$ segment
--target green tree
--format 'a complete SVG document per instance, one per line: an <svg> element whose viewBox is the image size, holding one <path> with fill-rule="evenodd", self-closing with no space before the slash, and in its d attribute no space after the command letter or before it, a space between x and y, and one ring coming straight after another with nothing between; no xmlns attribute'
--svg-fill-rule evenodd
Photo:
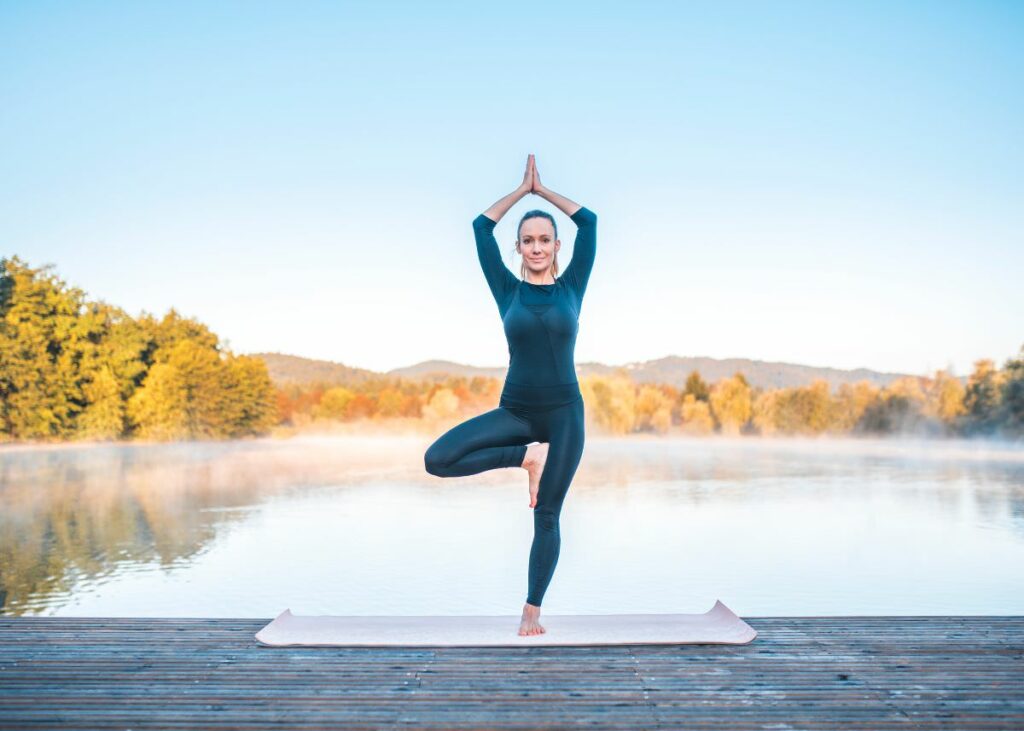
<svg viewBox="0 0 1024 731"><path fill-rule="evenodd" d="M689 375L686 381L683 394L692 394L696 400L708 402L710 397L710 389L697 370L693 370Z"/></svg>
<svg viewBox="0 0 1024 731"><path fill-rule="evenodd" d="M1022 345L1016 358L1008 359L1004 365L1003 381L1002 385L1000 422L1004 431L1009 435L1024 435L1024 347Z"/></svg>
<svg viewBox="0 0 1024 731"><path fill-rule="evenodd" d="M998 426L998 415L1001 405L1001 378L991 359L980 359L974 363L974 370L969 377L964 398L965 413L964 417L966 431L987 434L994 432Z"/></svg>

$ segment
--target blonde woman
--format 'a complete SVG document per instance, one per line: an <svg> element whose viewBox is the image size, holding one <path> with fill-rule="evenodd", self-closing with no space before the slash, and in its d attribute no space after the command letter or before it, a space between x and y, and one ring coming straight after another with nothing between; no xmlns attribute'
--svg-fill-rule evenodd
<svg viewBox="0 0 1024 731"><path fill-rule="evenodd" d="M518 634L535 635L546 631L539 621L541 603L554 572L560 549L559 518L566 495L582 456L584 444L584 404L575 372L574 355L580 309L596 254L596 214L541 185L533 154L529 156L523 181L513 192L500 199L473 221L478 258L502 320L509 348L509 366L498 407L452 427L429 447L424 456L426 471L442 477L470 475L497 468L522 467L529 472L530 502L534 518L534 535L528 563L528 589ZM529 210L518 223L516 250L522 257L520 280L504 264L493 232L497 223L516 202L529 193L540 196L564 212L578 226L572 260L560 276L557 256L560 246L555 219L545 211Z"/></svg>

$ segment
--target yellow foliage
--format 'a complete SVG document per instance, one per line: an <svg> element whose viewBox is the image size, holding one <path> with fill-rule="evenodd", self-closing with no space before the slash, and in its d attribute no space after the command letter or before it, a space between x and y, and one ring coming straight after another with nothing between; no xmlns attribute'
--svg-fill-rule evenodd
<svg viewBox="0 0 1024 731"><path fill-rule="evenodd" d="M332 387L324 392L319 403L313 410L314 418L342 420L346 416L348 407L355 395L350 389L343 387Z"/></svg>
<svg viewBox="0 0 1024 731"><path fill-rule="evenodd" d="M726 379L720 380L713 388L710 395L710 400L712 412L724 434L738 434L741 428L750 418L752 412L751 399L751 389L742 376L738 374Z"/></svg>
<svg viewBox="0 0 1024 731"><path fill-rule="evenodd" d="M91 380L83 386L83 394L88 403L77 419L77 437L84 439L109 440L120 438L124 429L126 407L120 393L120 386L109 366L98 369Z"/></svg>
<svg viewBox="0 0 1024 731"><path fill-rule="evenodd" d="M836 431L844 433L850 432L861 419L870 405L877 400L880 393L880 389L865 379L852 384L842 384L838 387L832 410L832 426Z"/></svg>
<svg viewBox="0 0 1024 731"><path fill-rule="evenodd" d="M780 390L761 392L754 400L752 407L752 422L761 435L772 435L779 432Z"/></svg>
<svg viewBox="0 0 1024 731"><path fill-rule="evenodd" d="M714 423L709 404L705 401L697 399L693 393L688 393L683 396L680 410L682 423L682 431L687 434L696 435L704 435L714 433Z"/></svg>
<svg viewBox="0 0 1024 731"><path fill-rule="evenodd" d="M650 385L644 385L640 387L635 403L635 420L636 428L642 431L653 431L659 433L665 433L670 429L672 422L671 414L672 402L661 389Z"/></svg>
<svg viewBox="0 0 1024 731"><path fill-rule="evenodd" d="M451 389L444 387L436 390L427 403L423 408L423 416L428 419L445 419L450 418L458 413L460 403L458 398Z"/></svg>
<svg viewBox="0 0 1024 731"><path fill-rule="evenodd" d="M938 370L927 389L924 413L948 426L952 424L957 417L965 413L964 397L966 390L962 383L944 370Z"/></svg>
<svg viewBox="0 0 1024 731"><path fill-rule="evenodd" d="M588 417L605 431L612 434L624 434L632 431L636 420L635 411L636 396L634 383L631 379L621 376L590 376L580 381L580 388L586 404Z"/></svg>

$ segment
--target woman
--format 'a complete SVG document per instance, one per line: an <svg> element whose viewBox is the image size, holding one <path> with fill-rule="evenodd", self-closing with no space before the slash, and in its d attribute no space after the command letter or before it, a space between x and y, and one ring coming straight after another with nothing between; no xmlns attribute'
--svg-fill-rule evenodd
<svg viewBox="0 0 1024 731"><path fill-rule="evenodd" d="M541 602L552 577L560 550L559 519L562 505L581 458L584 444L584 404L575 372L574 353L581 304L594 261L596 246L596 214L541 185L533 155L529 155L522 185L484 211L473 222L478 258L502 319L511 357L498 407L455 426L435 441L424 454L426 471L441 477L465 476L497 468L521 467L529 471L530 506L534 511L534 534L528 565L528 591L518 634L533 635L547 631L539 622ZM521 281L504 265L493 231L501 217L528 192L545 198L571 218L578 228L572 260L560 277L557 259L560 243L554 218L542 210L527 211L519 223L515 250L522 255Z"/></svg>

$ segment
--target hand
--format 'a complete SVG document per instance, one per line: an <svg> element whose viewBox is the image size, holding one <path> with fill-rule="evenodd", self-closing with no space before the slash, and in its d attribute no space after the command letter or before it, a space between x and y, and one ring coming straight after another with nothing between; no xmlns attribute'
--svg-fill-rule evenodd
<svg viewBox="0 0 1024 731"><path fill-rule="evenodd" d="M532 169L532 181L531 192L538 195L544 188L540 181L538 170L537 172L535 157L530 154L529 159Z"/></svg>
<svg viewBox="0 0 1024 731"><path fill-rule="evenodd" d="M523 181L519 188L524 194L533 192L534 184L534 157L531 153L528 158L524 175Z"/></svg>

